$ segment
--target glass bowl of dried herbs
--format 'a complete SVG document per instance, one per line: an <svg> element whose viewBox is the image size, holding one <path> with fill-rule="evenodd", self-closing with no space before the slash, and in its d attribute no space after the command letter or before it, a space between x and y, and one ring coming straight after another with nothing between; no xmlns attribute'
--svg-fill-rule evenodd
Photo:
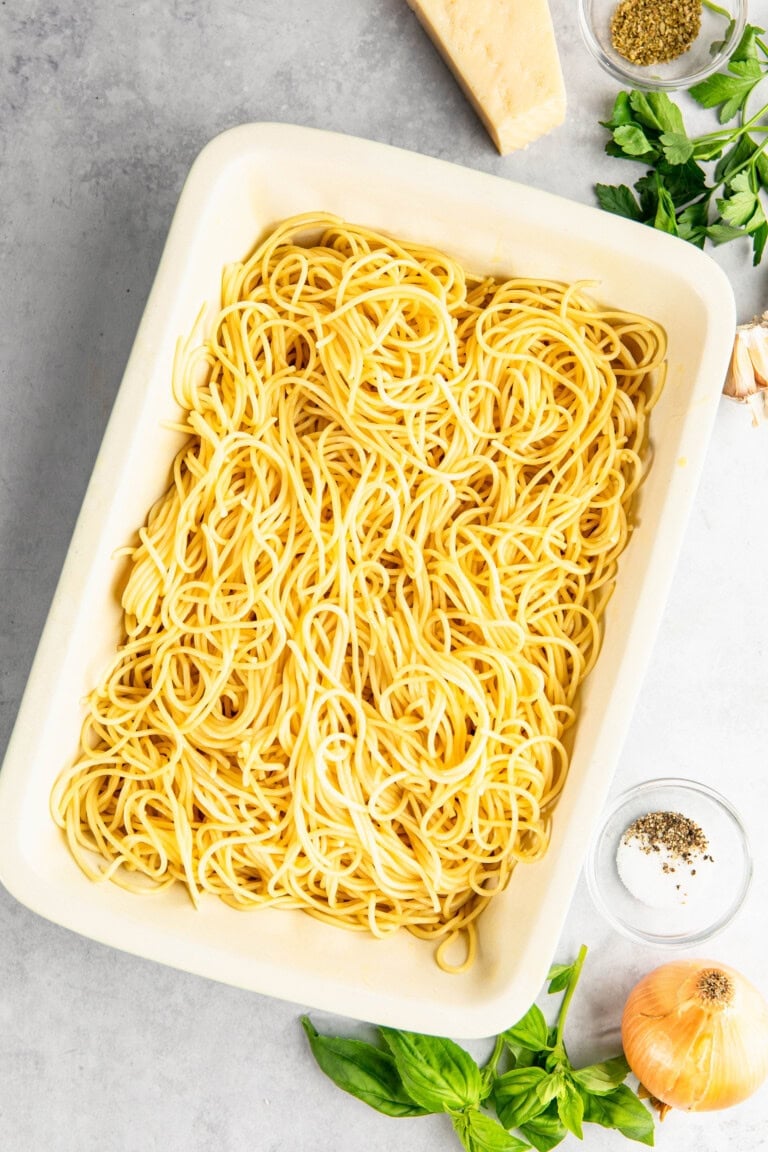
<svg viewBox="0 0 768 1152"><path fill-rule="evenodd" d="M579 0L580 23L586 45L603 68L617 80L634 88L669 90L689 88L724 66L740 41L747 19L747 0Z"/></svg>

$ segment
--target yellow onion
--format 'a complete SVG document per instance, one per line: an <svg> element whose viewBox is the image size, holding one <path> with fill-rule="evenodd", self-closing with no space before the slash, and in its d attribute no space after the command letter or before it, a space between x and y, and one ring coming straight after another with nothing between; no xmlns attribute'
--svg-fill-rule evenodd
<svg viewBox="0 0 768 1152"><path fill-rule="evenodd" d="M681 960L658 967L639 981L628 997L622 1018L622 1041L629 1067L649 1094L668 1107L697 1111L722 1109L741 1102L754 1093L768 1075L768 1005L759 991L738 971L716 961Z"/></svg>

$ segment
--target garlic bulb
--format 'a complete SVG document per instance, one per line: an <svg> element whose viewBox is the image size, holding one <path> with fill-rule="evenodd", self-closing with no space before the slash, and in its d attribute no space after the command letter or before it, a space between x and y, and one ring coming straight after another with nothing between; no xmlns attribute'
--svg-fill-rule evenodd
<svg viewBox="0 0 768 1152"><path fill-rule="evenodd" d="M714 1110L729 1107L752 1095L768 1075L768 1005L759 991L736 970L718 962L680 960L659 967L640 980L628 997L622 1018L622 1041L628 1063L643 1087L663 1105L694 1111Z"/></svg>
<svg viewBox="0 0 768 1152"><path fill-rule="evenodd" d="M748 404L752 412L753 424L757 425L760 420L768 419L768 311L750 323L737 327L731 359L723 391L725 396Z"/></svg>

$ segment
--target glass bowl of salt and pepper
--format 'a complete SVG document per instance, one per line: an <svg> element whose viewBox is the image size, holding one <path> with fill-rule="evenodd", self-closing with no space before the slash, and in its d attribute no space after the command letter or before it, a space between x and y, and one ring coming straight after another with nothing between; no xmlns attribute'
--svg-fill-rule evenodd
<svg viewBox="0 0 768 1152"><path fill-rule="evenodd" d="M586 45L604 69L620 82L634 88L665 90L689 88L724 66L739 42L747 20L747 0L579 0L580 23Z"/></svg>
<svg viewBox="0 0 768 1152"><path fill-rule="evenodd" d="M744 902L752 877L752 863L745 829L737 812L722 795L696 781L671 778L648 781L620 795L609 808L590 848L584 871L592 898L599 910L619 932L631 938L658 947L690 947L712 937L730 922Z"/></svg>

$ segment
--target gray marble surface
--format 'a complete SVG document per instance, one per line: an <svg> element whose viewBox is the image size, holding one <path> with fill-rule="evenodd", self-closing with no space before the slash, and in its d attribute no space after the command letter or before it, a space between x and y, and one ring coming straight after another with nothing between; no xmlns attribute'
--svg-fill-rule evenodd
<svg viewBox="0 0 768 1152"><path fill-rule="evenodd" d="M90 0L0 0L0 582L0 752L5 748L82 497L184 177L196 153L216 133L241 122L275 120L328 128L403 146L591 202L593 181L630 178L623 164L603 156L600 127L616 89L581 45L573 0L551 0L570 98L567 124L523 153L501 159L403 0ZM39 919L0 889L0 1147L6 1152L178 1152L388 1149L395 1143L416 1152L458 1147L443 1119L391 1121L338 1092L316 1071L297 1024L300 1007L225 987L105 948ZM755 855L755 880L748 906L707 953L736 963L768 992L765 915L768 856L768 715L767 532L763 500L768 489L768 426L754 431L740 407L722 402L705 471L656 647L615 781L615 790L656 775L691 775L722 789L747 818ZM558 957L566 960L584 940L591 955L570 1021L571 1055L584 1060L612 1052L623 998L637 977L665 957L618 937L598 917L582 882L563 933ZM678 1152L732 1152L768 1148L767 1089L730 1113L670 1116L658 1131L657 1146ZM766 269L753 270L743 247L717 254L732 279L742 319L767 304ZM584 1145L597 1151L626 1146L618 1134L590 1128ZM768 3L752 3L752 19L766 24Z"/></svg>

